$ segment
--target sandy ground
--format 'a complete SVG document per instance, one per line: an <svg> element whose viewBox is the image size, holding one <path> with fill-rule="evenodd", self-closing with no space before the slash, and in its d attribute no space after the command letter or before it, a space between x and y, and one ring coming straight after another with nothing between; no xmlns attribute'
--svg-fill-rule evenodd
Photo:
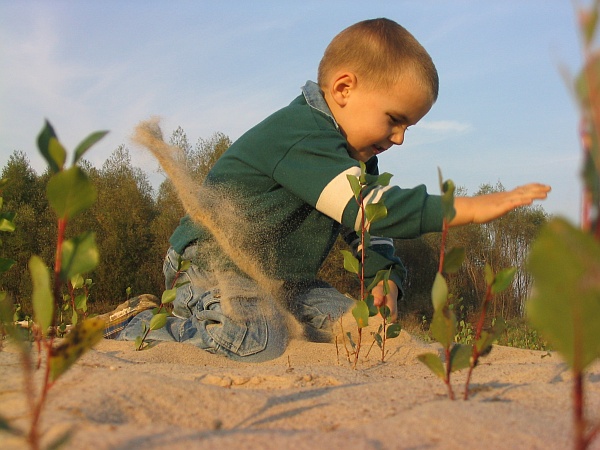
<svg viewBox="0 0 600 450"><path fill-rule="evenodd" d="M418 354L438 351L437 344L426 344L403 332L399 338L387 342L390 352L385 363L381 363L377 347L353 369L342 346L293 340L284 356L267 363L253 364L233 362L185 344L161 343L141 352L134 351L132 343L103 340L59 380L51 390L42 423L46 444L70 428L72 435L66 449L202 449L206 448L259 449L516 449L572 449L571 376L558 355L496 346L473 374L470 400L449 400L445 385L415 358ZM8 345L0 354L0 413L18 426L25 427L28 412L22 391L22 376L17 354ZM587 404L590 418L600 420L600 364L595 364L586 374ZM24 449L23 441L0 433L0 449ZM466 375L464 371L454 374L453 384L458 398L462 397ZM600 438L591 448L600 449Z"/></svg>

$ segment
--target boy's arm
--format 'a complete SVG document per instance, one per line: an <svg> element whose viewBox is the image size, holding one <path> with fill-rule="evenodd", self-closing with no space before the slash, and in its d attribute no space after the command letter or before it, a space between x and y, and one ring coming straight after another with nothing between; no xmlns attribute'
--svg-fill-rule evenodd
<svg viewBox="0 0 600 450"><path fill-rule="evenodd" d="M535 200L545 199L551 188L547 185L536 183L533 183L518 187L510 191L499 192L471 197L456 197L454 200L454 206L456 211L456 215L449 225L452 227L474 223L486 223L502 216L514 209L521 206L529 205Z"/></svg>

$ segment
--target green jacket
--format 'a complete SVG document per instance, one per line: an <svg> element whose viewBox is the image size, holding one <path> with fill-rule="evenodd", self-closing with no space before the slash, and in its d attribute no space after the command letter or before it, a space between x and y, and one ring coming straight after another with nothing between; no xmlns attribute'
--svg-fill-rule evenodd
<svg viewBox="0 0 600 450"><path fill-rule="evenodd" d="M205 185L226 192L245 223L253 225L245 236L231 235L242 248L253 248L257 259L268 274L280 280L298 282L313 280L343 227L352 230L344 235L347 241L357 243L355 231L360 230L359 210L346 175L360 175L359 163L349 156L345 139L339 130L316 84L308 81L301 94L288 106L276 112L244 134L222 155L206 178ZM401 286L405 276L405 270L399 258L395 257L392 238L413 238L425 233L442 230L442 213L440 197L428 195L423 185L410 189L402 189L396 186L376 187L369 192L366 201L383 200L388 210L387 217L372 224L370 232L373 237L366 256L365 269L367 285L379 270L393 268L391 279ZM179 254L193 241L205 242L211 239L210 234L185 216L169 241ZM367 172L377 174L377 158L373 157L367 164ZM223 258L223 264L233 265L222 255L212 253L205 258Z"/></svg>

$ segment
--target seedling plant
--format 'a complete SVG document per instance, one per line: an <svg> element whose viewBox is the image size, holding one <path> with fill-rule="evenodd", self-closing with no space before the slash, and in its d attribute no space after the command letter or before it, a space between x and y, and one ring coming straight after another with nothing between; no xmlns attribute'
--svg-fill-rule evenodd
<svg viewBox="0 0 600 450"><path fill-rule="evenodd" d="M450 223L456 215L454 207L455 184L450 180L443 181L440 170L439 178L442 197L443 219L439 265L432 289L432 300L434 312L430 327L430 331L434 339L441 344L443 357L433 353L419 354L418 359L446 384L449 398L454 400L455 396L451 381L451 374L456 371L468 368L468 373L464 391L464 399L468 399L469 385L473 370L476 366L480 357L486 355L490 352L493 343L505 329L507 323L502 319L496 319L491 329L485 330L484 326L488 307L494 295L507 288L511 283L515 273L515 268L506 269L495 275L489 265L485 265L486 289L486 295L482 305L472 344L462 343L457 343L458 330L456 314L451 305L453 298L449 291L445 275L457 273L465 258L465 248L452 248L446 252L446 246Z"/></svg>
<svg viewBox="0 0 600 450"><path fill-rule="evenodd" d="M377 186L388 186L392 175L386 172L380 175L372 175L367 173L365 164L360 162L361 175L357 176L348 174L347 176L360 212L360 243L356 255L346 249L341 251L344 258L344 269L358 276L360 283L360 297L352 311L358 327L357 343L353 343L350 332L347 336L354 349L354 368L356 368L362 344L362 329L368 326L369 317L380 314L382 318L382 323L378 329L373 335L375 341L381 350L381 361L385 361L386 351L385 346L386 340L397 337L401 330L401 324L390 322L391 310L385 305L378 307L374 305L374 298L371 292L374 287L383 281L383 295L389 295L389 278L391 269L379 271L369 285L365 287L365 266L366 252L362 250L370 247L370 235L369 231L371 224L387 216L387 209L383 201L365 204L365 195L367 191Z"/></svg>
<svg viewBox="0 0 600 450"><path fill-rule="evenodd" d="M180 257L178 261L177 271L170 289L163 291L161 298L161 304L153 310L153 316L149 323L144 322L142 326L142 334L135 339L135 347L137 351L142 350L148 346L146 340L150 331L161 329L166 325L168 317L170 313L166 310L166 305L170 304L175 300L177 288L189 283L189 281L177 283L177 281L182 273L189 269L191 262L188 260L184 260Z"/></svg>
<svg viewBox="0 0 600 450"><path fill-rule="evenodd" d="M28 264L32 281L33 333L38 351L37 364L34 365L34 356L27 338L13 321L13 308L6 295L2 294L1 320L3 329L13 340L18 348L24 372L24 387L30 412L31 419L26 439L31 449L40 449L41 441L40 419L49 391L56 381L90 348L103 337L104 323L101 319L93 318L78 321L77 310L86 310L86 301L82 298L72 297L72 328L60 342L55 342L57 331L57 312L61 307L63 299L62 290L66 284L73 293L87 285L82 275L96 268L99 259L94 233L89 232L70 238L66 236L67 225L71 219L91 206L97 197L95 188L78 163L87 150L105 135L105 131L93 133L78 145L74 153L71 167L65 168L67 153L59 141L51 124L47 120L38 138L39 150L48 164L51 176L48 182L46 193L50 205L57 216L57 240L53 271L49 269L39 256L33 255ZM34 385L34 372L37 368L44 370L41 384L37 390ZM55 447L67 441L70 433L66 433L50 445ZM21 434L5 421L5 429ZM8 264L4 259L0 264L5 268Z"/></svg>

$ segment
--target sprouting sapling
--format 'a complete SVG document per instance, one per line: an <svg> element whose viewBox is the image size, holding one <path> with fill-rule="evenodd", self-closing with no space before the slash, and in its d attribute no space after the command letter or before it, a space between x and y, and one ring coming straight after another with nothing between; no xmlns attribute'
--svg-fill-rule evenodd
<svg viewBox="0 0 600 450"><path fill-rule="evenodd" d="M63 286L78 279L83 274L92 271L99 261L94 233L87 232L69 239L66 235L67 225L71 219L91 206L96 200L96 189L78 163L87 150L105 135L104 131L93 133L78 145L74 153L71 167L65 168L67 153L59 141L51 125L47 121L38 137L38 146L50 169L50 178L47 185L46 194L49 204L57 216L57 241L53 271L39 256L32 255L28 265L32 282L32 296L34 337L38 348L38 368L42 362L41 353L45 353L42 381L39 389L35 389L31 348L24 341L16 326L7 313L6 301L2 302L2 325L14 339L20 352L24 373L24 389L30 406L31 420L26 438L31 449L40 448L40 419L50 388L77 360L85 352L102 338L105 323L100 319L94 318L78 321L61 342L55 343L57 327L56 313L61 304ZM68 439L68 431L54 442L52 446L57 446Z"/></svg>
<svg viewBox="0 0 600 450"><path fill-rule="evenodd" d="M358 336L356 344L352 341L349 334L350 341L354 349L354 367L356 367L362 343L362 329L368 326L369 317L380 314L383 320L381 327L374 334L375 341L381 349L382 361L384 361L386 353L385 348L386 339L397 337L400 333L401 327L400 323L390 323L390 311L388 306L375 307L374 298L370 291L382 281L384 295L389 294L389 278L391 269L379 271L369 285L365 287L365 266L366 252L361 250L369 247L371 238L369 231L371 224L386 217L387 209L383 201L365 204L364 197L367 190L377 186L388 186L392 175L388 173L377 175L368 174L364 163L360 162L361 172L360 176L346 175L351 187L358 206L361 220L359 233L360 245L356 254L346 250L342 250L344 261L344 268L348 271L357 275L360 282L360 299L356 300L356 306L351 310L358 327Z"/></svg>
<svg viewBox="0 0 600 450"><path fill-rule="evenodd" d="M466 253L464 248L452 248L446 252L446 244L448 235L449 225L455 216L454 201L455 184L450 180L443 181L441 171L439 171L440 188L442 193L443 225L438 271L433 284L431 293L434 312L430 328L433 338L442 345L443 358L436 354L430 353L419 355L418 359L422 362L437 376L445 382L450 400L455 398L451 382L451 373L460 370L469 368L469 372L465 386L464 399L468 398L469 384L472 372L480 357L488 354L493 343L504 329L505 323L503 319L496 319L494 326L487 330L483 329L487 309L492 296L506 288L512 280L515 270L511 268L494 275L490 266L486 264L485 270L486 274L487 293L481 307L480 318L477 324L474 341L471 346L455 342L457 333L457 320L455 312L450 306L449 301L451 297L446 279L444 274L456 273L464 261Z"/></svg>

